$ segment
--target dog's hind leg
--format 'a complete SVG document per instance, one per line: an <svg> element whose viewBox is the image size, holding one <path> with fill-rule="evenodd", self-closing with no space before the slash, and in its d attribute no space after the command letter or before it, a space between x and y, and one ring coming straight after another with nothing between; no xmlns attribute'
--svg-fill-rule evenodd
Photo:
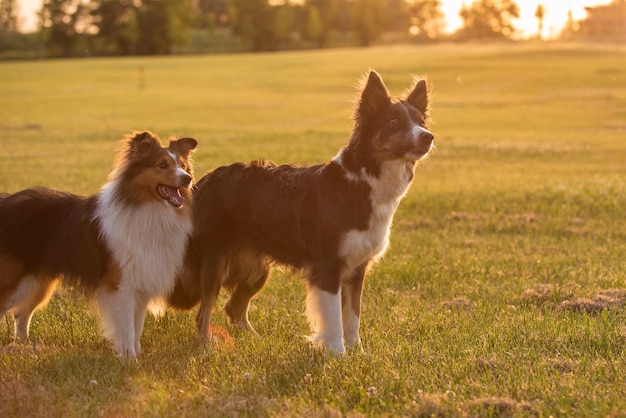
<svg viewBox="0 0 626 418"><path fill-rule="evenodd" d="M41 307L45 306L50 299L59 280L40 277L27 276L17 289L18 294L25 289L24 297L16 305L13 310L15 322L15 333L17 338L23 341L27 340L29 336L29 332L30 322L34 311Z"/></svg>
<svg viewBox="0 0 626 418"><path fill-rule="evenodd" d="M231 295L225 307L225 311L229 322L235 324L244 331L249 331L257 335L248 318L248 310L251 299L261 290L268 278L270 273L270 268L264 257L258 254L250 254L246 252L242 252L230 258L228 283L233 283L233 287Z"/></svg>
<svg viewBox="0 0 626 418"><path fill-rule="evenodd" d="M211 319L212 311L221 287L227 276L228 272L227 257L217 254L213 251L209 251L204 259L200 270L201 300L198 312L196 316L196 322L200 340L204 343L210 343L212 340Z"/></svg>
<svg viewBox="0 0 626 418"><path fill-rule="evenodd" d="M21 281L26 280L22 266L18 261L11 257L1 254L0 255L0 317L4 317L8 313L12 313L17 301L21 298L16 296L20 293L24 292L18 292ZM29 334L27 330L25 334Z"/></svg>
<svg viewBox="0 0 626 418"><path fill-rule="evenodd" d="M10 295L5 301L0 308L1 313L9 311L13 313L15 324L15 334L17 341L24 341L28 340L30 323L34 311L43 306L47 303L52 295L58 281L56 279L43 276L38 276L28 275L21 278L18 284Z"/></svg>
<svg viewBox="0 0 626 418"><path fill-rule="evenodd" d="M361 298L365 273L367 268L367 263L358 268L348 279L343 281L341 287L342 313L342 320L344 335L344 340L347 347L354 348L359 348L361 341L359 335L360 313Z"/></svg>

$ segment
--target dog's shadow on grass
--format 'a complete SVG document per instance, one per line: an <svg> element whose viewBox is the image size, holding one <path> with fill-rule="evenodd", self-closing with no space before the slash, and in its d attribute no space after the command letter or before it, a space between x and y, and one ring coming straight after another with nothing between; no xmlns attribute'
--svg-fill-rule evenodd
<svg viewBox="0 0 626 418"><path fill-rule="evenodd" d="M44 411L48 415L63 415L68 411L86 411L86 415L134 415L149 411L166 412L175 405L200 402L208 407L215 406L220 399L226 398L236 403L242 400L264 403L266 399L290 396L321 397L323 392L317 386L328 379L328 368L345 368L358 353L347 354L343 359L313 348L304 336L294 334L288 338L276 335L293 329L265 330L261 336L240 332L235 328L222 324L213 327L215 341L208 345L199 343L193 324L193 314L177 314L148 319L142 341L142 352L136 360L121 358L111 351L106 341L94 335L93 339L62 344L48 343L39 339L27 344L11 343L1 347L0 359L7 367L0 370L0 416L32 416Z"/></svg>
<svg viewBox="0 0 626 418"><path fill-rule="evenodd" d="M6 366L0 374L0 416L9 416L64 415L63 406L67 405L71 411L76 409L71 406L82 405L88 407L88 405L110 405L113 409L118 405L122 405L132 401L133 392L126 389L130 377L137 373L137 364L121 360L113 354L98 350L90 351L59 349L47 346L12 343L2 348L2 353L6 355Z"/></svg>

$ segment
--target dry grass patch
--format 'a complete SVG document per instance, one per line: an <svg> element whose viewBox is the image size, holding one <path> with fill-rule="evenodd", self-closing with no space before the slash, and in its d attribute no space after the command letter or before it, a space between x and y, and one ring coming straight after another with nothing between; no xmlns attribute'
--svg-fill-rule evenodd
<svg viewBox="0 0 626 418"><path fill-rule="evenodd" d="M626 302L626 289L608 289L597 292L593 297L589 298L579 297L573 294L570 290L561 288L551 284L538 284L524 291L521 298L523 302L534 305L552 305L558 309L578 312L597 313L609 308L622 308Z"/></svg>
<svg viewBox="0 0 626 418"><path fill-rule="evenodd" d="M472 302L468 298L464 297L458 297L451 300L442 302L441 305L443 308L449 311L470 311L472 307Z"/></svg>
<svg viewBox="0 0 626 418"><path fill-rule="evenodd" d="M480 213L458 212L454 211L445 216L445 219L453 221L462 222L466 222L485 221L490 217L486 214Z"/></svg>
<svg viewBox="0 0 626 418"><path fill-rule="evenodd" d="M32 402L29 401L31 392L22 378L18 376L10 378L0 375L0 415L5 417L26 412L22 407L28 405Z"/></svg>
<svg viewBox="0 0 626 418"><path fill-rule="evenodd" d="M477 226L484 227L491 224L497 229L508 228L522 228L532 224L537 224L541 218L536 214L531 212L514 214L501 214L479 213L474 213L457 211L453 211L445 215L444 219L451 222L470 224Z"/></svg>
<svg viewBox="0 0 626 418"><path fill-rule="evenodd" d="M580 298L576 297L562 302L559 306L561 309L574 311L576 312L597 313L609 308L621 308L626 301L626 289L609 289L598 292L591 298Z"/></svg>
<svg viewBox="0 0 626 418"><path fill-rule="evenodd" d="M451 408L450 401L454 396L452 392L448 392L444 394L432 394L426 393L420 390L415 399L416 408L411 415L417 417L443 417L451 415Z"/></svg>
<svg viewBox="0 0 626 418"><path fill-rule="evenodd" d="M535 415L532 404L528 402L518 402L509 398L490 397L473 400L468 404L468 416L473 417L482 417L486 416L495 417L508 417L518 415L531 416Z"/></svg>
<svg viewBox="0 0 626 418"><path fill-rule="evenodd" d="M537 305L542 305L552 303L556 303L571 298L573 294L570 290L551 284L537 284L523 292L522 297L522 301L528 304Z"/></svg>
<svg viewBox="0 0 626 418"><path fill-rule="evenodd" d="M475 364L476 368L482 371L490 371L492 372L497 370L500 366L500 362L498 360L490 359L479 358L475 359Z"/></svg>
<svg viewBox="0 0 626 418"><path fill-rule="evenodd" d="M558 358L547 358L543 360L547 367L554 370L564 374L574 373L578 369L579 362L570 359L557 357Z"/></svg>

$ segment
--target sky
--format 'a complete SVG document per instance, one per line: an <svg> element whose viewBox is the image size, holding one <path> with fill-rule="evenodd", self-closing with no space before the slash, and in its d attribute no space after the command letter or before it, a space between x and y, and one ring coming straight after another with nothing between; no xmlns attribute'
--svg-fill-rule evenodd
<svg viewBox="0 0 626 418"><path fill-rule="evenodd" d="M520 38L526 38L532 36L536 36L538 28L538 21L534 16L537 6L540 2L545 8L544 27L542 35L545 39L557 37L567 21L568 11L572 11L574 20L583 19L586 15L584 7L611 3L611 0L517 0L516 2L520 8L520 18L514 21L514 25L520 32ZM36 12L41 8L42 0L17 0L20 17L20 27L25 31L35 31L37 23ZM445 31L450 34L460 27L462 22L458 13L464 4L469 5L474 0L441 0L443 12L445 16L446 26Z"/></svg>

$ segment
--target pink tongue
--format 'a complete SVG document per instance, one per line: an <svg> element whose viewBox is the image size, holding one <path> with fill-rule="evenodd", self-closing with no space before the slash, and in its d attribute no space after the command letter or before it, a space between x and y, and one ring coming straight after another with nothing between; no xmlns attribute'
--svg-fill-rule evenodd
<svg viewBox="0 0 626 418"><path fill-rule="evenodd" d="M178 206L182 206L184 203L184 199L181 195L178 189L167 186L166 186L169 202L173 205Z"/></svg>

